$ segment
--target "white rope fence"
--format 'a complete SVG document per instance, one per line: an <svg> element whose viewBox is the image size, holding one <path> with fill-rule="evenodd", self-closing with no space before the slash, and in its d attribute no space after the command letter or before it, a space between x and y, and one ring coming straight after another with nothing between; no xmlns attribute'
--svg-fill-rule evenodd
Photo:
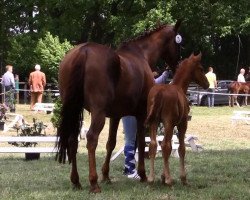
<svg viewBox="0 0 250 200"><path fill-rule="evenodd" d="M249 97L250 95L250 94L238 94L226 93L210 92L205 91L193 90L189 90L186 92L190 93L205 94L223 95L226 96L243 96L247 97L245 96ZM22 92L31 92L31 90L27 89L13 89L11 90L10 90L6 92L0 93L0 96L6 94L6 93L10 93L14 91L17 92L21 91ZM42 93L43 92L48 92L59 93L59 90L52 90L49 89L45 90L41 90ZM36 91L36 92L40 92L41 91Z"/></svg>
<svg viewBox="0 0 250 200"><path fill-rule="evenodd" d="M196 90L188 90L189 93L205 94L212 94L217 95L232 96L244 96L247 97L245 96L249 97L250 95L250 94L239 94L225 93L211 92L202 91Z"/></svg>
<svg viewBox="0 0 250 200"><path fill-rule="evenodd" d="M17 92L21 91L22 92L33 92L31 90L27 89L11 89L11 90L4 92L0 93L0 96L5 94L6 95L8 93ZM48 92L59 93L59 90L52 90L48 89L46 90L36 90L36 92Z"/></svg>

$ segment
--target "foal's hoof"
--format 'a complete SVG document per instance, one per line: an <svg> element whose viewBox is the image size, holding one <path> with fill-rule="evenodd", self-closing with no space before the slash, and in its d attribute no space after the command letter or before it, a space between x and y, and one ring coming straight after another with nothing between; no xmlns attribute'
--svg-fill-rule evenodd
<svg viewBox="0 0 250 200"><path fill-rule="evenodd" d="M149 184L153 184L154 182L154 178L150 178L150 176L147 181Z"/></svg>
<svg viewBox="0 0 250 200"><path fill-rule="evenodd" d="M182 184L182 185L187 186L189 185L187 181L186 176L184 177L180 177Z"/></svg>
<svg viewBox="0 0 250 200"><path fill-rule="evenodd" d="M171 188L172 187L174 182L173 183L173 179L171 179L171 178L167 180L165 176L163 175L161 175L161 181L163 185L166 185Z"/></svg>
<svg viewBox="0 0 250 200"><path fill-rule="evenodd" d="M98 185L96 186L91 186L89 192L90 193L100 193L101 191L100 187Z"/></svg>

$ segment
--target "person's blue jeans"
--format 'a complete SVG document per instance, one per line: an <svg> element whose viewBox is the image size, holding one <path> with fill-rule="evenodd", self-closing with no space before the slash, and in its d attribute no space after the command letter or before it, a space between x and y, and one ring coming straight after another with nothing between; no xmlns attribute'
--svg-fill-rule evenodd
<svg viewBox="0 0 250 200"><path fill-rule="evenodd" d="M125 137L125 142L124 153L125 157L124 170L124 174L129 175L129 174L133 174L135 171L135 159L136 141L137 123L136 118L133 116L127 116L122 118L123 126Z"/></svg>
<svg viewBox="0 0 250 200"><path fill-rule="evenodd" d="M123 126L125 137L125 146L135 146L136 138L137 126L137 122L135 117L133 116L127 116L122 118Z"/></svg>
<svg viewBox="0 0 250 200"><path fill-rule="evenodd" d="M209 94L207 95L208 101L208 107L214 107L214 94ZM215 92L215 88L209 88L207 91L211 93L214 93Z"/></svg>

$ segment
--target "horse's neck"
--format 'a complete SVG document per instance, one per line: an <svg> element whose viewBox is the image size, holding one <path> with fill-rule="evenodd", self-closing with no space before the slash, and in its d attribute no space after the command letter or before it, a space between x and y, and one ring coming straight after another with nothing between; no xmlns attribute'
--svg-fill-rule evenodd
<svg viewBox="0 0 250 200"><path fill-rule="evenodd" d="M181 89L182 87L183 92L186 93L189 85L191 81L191 76L190 78L189 74L184 73L180 73L183 71L178 70L180 71L177 71L173 79L172 84L179 86Z"/></svg>
<svg viewBox="0 0 250 200"><path fill-rule="evenodd" d="M155 65L160 58L161 55L164 48L164 46L166 38L162 37L159 37L160 32L153 34L148 37L141 40L135 42L135 46L136 45L140 48L141 52L144 56L145 60L146 59L150 66L155 66Z"/></svg>

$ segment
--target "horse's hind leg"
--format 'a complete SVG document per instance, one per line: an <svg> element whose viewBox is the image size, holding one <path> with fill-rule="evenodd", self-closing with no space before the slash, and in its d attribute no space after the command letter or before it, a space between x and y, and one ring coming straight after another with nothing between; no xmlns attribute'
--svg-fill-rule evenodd
<svg viewBox="0 0 250 200"><path fill-rule="evenodd" d="M120 119L119 118L117 119L110 118L109 135L108 140L106 146L107 153L105 161L102 168L103 181L111 182L109 176L109 169L110 159L113 151L116 145L116 141L117 131Z"/></svg>
<svg viewBox="0 0 250 200"><path fill-rule="evenodd" d="M187 120L182 121L178 126L177 126L179 134L179 146L178 151L180 158L180 178L183 185L186 185L187 183L186 177L185 162L185 143L184 138L185 140L185 135L187 128Z"/></svg>
<svg viewBox="0 0 250 200"><path fill-rule="evenodd" d="M99 135L104 126L105 120L105 113L101 111L97 112L96 111L92 111L91 114L91 124L89 130L87 134L87 147L88 151L89 169L89 174L90 188L90 192L97 193L97 192L101 192L101 190L97 182L98 178L98 176L96 170L96 157L95 155L96 149L98 142Z"/></svg>
<svg viewBox="0 0 250 200"><path fill-rule="evenodd" d="M156 139L157 129L157 124L158 123L154 122L150 125L150 139L151 139L149 147L150 164L150 173L148 178L148 182L154 182L155 176L154 163L156 155L157 149L157 143Z"/></svg>
<svg viewBox="0 0 250 200"><path fill-rule="evenodd" d="M169 158L171 154L172 148L172 139L174 126L172 124L164 122L165 133L164 140L163 140L161 145L162 149L162 154L164 162L164 168L162 178L163 183L168 184L166 185L171 186L173 184L173 180L170 174L169 162Z"/></svg>
<svg viewBox="0 0 250 200"><path fill-rule="evenodd" d="M138 161L138 173L140 177L140 181L142 182L146 182L147 181L147 177L145 171L144 152L145 154L145 129L144 124L145 118L137 118L137 133L138 151L139 156Z"/></svg>
<svg viewBox="0 0 250 200"><path fill-rule="evenodd" d="M79 181L79 177L77 169L77 164L76 157L78 145L78 139L76 138L69 138L69 151L70 151L68 155L71 157L72 166L71 171L71 177L70 175L71 182L72 182L75 189L80 189L82 188L80 183Z"/></svg>

